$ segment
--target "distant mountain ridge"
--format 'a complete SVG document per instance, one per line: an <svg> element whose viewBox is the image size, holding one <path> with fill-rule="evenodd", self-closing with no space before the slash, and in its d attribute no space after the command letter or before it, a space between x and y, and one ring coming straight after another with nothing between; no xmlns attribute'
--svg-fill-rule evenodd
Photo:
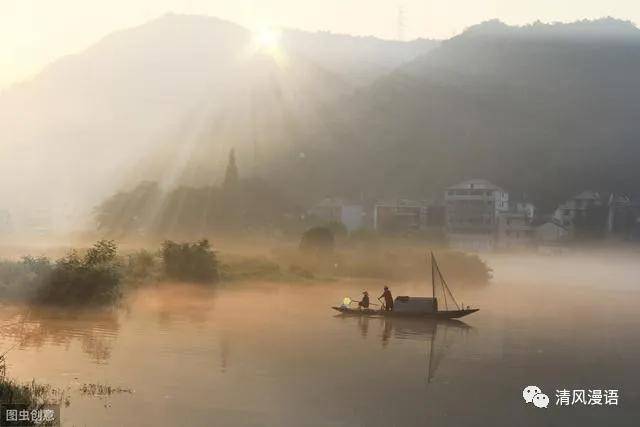
<svg viewBox="0 0 640 427"><path fill-rule="evenodd" d="M343 174L360 178L354 187L390 194L427 194L464 178L485 177L515 191L530 193L543 204L551 204L585 188L621 191L632 190L640 178L636 165L640 159L640 108L640 31L628 22L604 19L593 22L513 27L494 21L478 25L396 70L352 98L350 114L354 119L349 125L355 142L351 148L360 161L355 172L352 163L343 166ZM351 158L342 152L341 158Z"/></svg>
<svg viewBox="0 0 640 427"><path fill-rule="evenodd" d="M210 185L219 181L230 147L236 147L240 174L266 178L288 193L306 202L328 195L383 197L425 197L462 178L485 177L512 191L531 194L537 201L549 205L580 190L631 191L639 180L640 136L640 31L630 22L606 19L565 24L533 24L517 28L495 21L480 24L447 41L397 42L322 33L283 32L286 59L251 53L252 33L238 25L208 17L167 15L144 25L112 34L85 52L58 61L32 82L0 94L0 130L7 136L3 148L8 155L0 157L0 209L24 210L54 205L54 225L73 224L109 194L147 179L169 184Z"/></svg>
<svg viewBox="0 0 640 427"><path fill-rule="evenodd" d="M0 130L5 137L3 144L9 155L0 158L0 207L16 211L14 217L26 216L20 213L55 204L55 217L74 224L77 212L86 211L110 193L145 178L183 179L187 182L215 181L231 146L237 146L245 171L251 168L253 132L248 131L248 122L260 127L262 152L284 150L292 142L285 135L310 126L319 109L354 87L360 73L373 80L403 61L429 48L411 45L411 52L393 56L388 52L403 43L345 36L330 36L331 40L351 41L351 48L330 52L326 48L330 44L313 42L314 38L329 36L295 31L285 32L286 44L291 46L285 67L262 55L255 55L252 32L235 24L210 17L168 14L143 25L113 33L83 52L65 57L47 67L33 80L0 92ZM340 63L352 57L371 61L356 61L341 69ZM165 175L163 168L172 162L172 172ZM249 110L252 102L261 105L252 114ZM369 44L375 45L373 49L362 48Z"/></svg>

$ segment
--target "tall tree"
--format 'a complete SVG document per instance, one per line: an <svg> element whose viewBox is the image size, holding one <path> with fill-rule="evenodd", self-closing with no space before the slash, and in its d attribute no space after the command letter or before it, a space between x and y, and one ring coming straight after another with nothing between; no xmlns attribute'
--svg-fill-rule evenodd
<svg viewBox="0 0 640 427"><path fill-rule="evenodd" d="M235 155L235 150L231 149L229 154L229 158L225 174L225 179L222 187L226 190L236 189L238 185L239 179L238 169L237 167Z"/></svg>

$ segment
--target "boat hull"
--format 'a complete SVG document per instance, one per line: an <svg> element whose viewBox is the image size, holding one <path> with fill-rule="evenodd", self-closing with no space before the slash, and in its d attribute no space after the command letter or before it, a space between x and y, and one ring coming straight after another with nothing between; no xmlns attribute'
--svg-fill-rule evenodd
<svg viewBox="0 0 640 427"><path fill-rule="evenodd" d="M345 315L363 316L374 317L395 317L412 318L435 319L453 319L460 318L479 311L479 309L470 309L454 310L438 311L430 313L407 313L390 311L367 309L356 309L345 307L337 307L335 306L331 308Z"/></svg>

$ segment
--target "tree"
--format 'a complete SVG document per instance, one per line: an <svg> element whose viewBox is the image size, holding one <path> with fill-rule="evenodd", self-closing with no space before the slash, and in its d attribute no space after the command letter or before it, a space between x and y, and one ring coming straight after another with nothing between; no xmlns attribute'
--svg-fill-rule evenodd
<svg viewBox="0 0 640 427"><path fill-rule="evenodd" d="M219 280L218 263L215 253L212 249L208 240L204 239L194 243L178 243L168 240L163 243L162 248L161 255L163 262L166 276L171 279L195 282L215 282Z"/></svg>
<svg viewBox="0 0 640 427"><path fill-rule="evenodd" d="M231 149L229 154L229 158L225 174L225 180L224 178L223 188L226 190L233 190L237 189L239 181L239 175L235 155L235 150Z"/></svg>
<svg viewBox="0 0 640 427"><path fill-rule="evenodd" d="M150 219L156 211L158 204L162 197L162 193L157 183L147 181L143 181L136 186L133 190L120 192L111 196L105 200L98 206L94 209L94 214L97 224L99 230L105 232L109 235L118 235L134 233L138 233L144 230L149 224Z"/></svg>
<svg viewBox="0 0 640 427"><path fill-rule="evenodd" d="M326 227L313 227L305 232L302 236L300 244L300 250L309 253L329 253L333 251L335 244L334 236L331 230Z"/></svg>

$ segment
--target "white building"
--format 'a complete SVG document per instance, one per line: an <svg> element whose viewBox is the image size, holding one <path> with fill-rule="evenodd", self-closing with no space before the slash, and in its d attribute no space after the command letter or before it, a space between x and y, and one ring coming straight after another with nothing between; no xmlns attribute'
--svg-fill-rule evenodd
<svg viewBox="0 0 640 427"><path fill-rule="evenodd" d="M349 232L357 230L364 226L365 211L362 205L349 203L342 199L338 198L326 198L309 210L308 214L328 223L334 222L343 224Z"/></svg>
<svg viewBox="0 0 640 427"><path fill-rule="evenodd" d="M494 249L497 237L498 215L509 211L509 196L506 191L486 180L478 179L473 179L448 187L445 192L445 219L447 236L450 246L461 249L478 251Z"/></svg>

